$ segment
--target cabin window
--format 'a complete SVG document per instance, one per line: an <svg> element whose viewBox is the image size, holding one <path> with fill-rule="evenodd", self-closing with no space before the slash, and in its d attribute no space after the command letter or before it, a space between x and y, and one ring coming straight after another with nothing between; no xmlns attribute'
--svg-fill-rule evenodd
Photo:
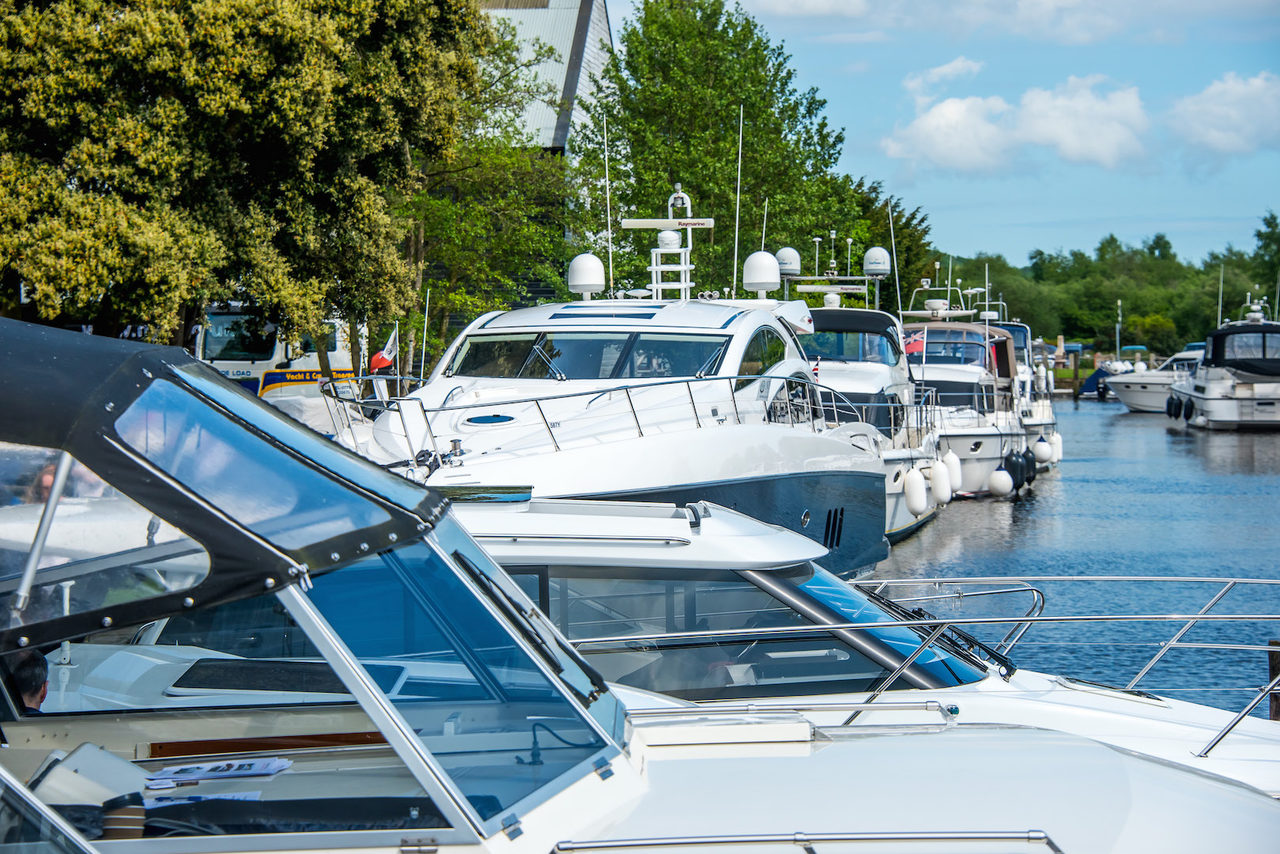
<svg viewBox="0 0 1280 854"><path fill-rule="evenodd" d="M886 335L873 332L851 332L823 331L803 336L803 347L808 358L819 357L825 360L852 362L864 362L891 365L897 364L901 354L896 340Z"/></svg>
<svg viewBox="0 0 1280 854"><path fill-rule="evenodd" d="M647 636L686 632L754 629L809 624L794 609L736 573L669 570L632 570L624 575L608 567L529 566L508 568L512 575L530 593L541 591L540 603L557 627L574 642L595 638L619 639L581 645L580 651L609 681L693 700L706 700L871 691L890 671L826 631L773 637L653 638ZM834 581L822 588L828 577L807 567L774 571L799 588L810 586L850 621L888 621L888 616L861 597L838 593L844 582ZM959 682L979 678L981 674L957 662L949 669L944 656L931 650L922 655L921 667L940 668L944 680ZM887 644L906 656L921 640L909 630L883 630Z"/></svg>
<svg viewBox="0 0 1280 854"><path fill-rule="evenodd" d="M757 331L747 345L737 375L744 377L762 376L786 358L786 345L784 340L774 329L763 327ZM739 387L746 384L748 380L739 380Z"/></svg>

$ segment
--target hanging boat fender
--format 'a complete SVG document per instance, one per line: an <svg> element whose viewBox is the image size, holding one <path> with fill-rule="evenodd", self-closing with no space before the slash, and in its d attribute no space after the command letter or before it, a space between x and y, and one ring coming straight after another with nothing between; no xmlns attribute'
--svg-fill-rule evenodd
<svg viewBox="0 0 1280 854"><path fill-rule="evenodd" d="M1194 399L1189 398L1183 403L1182 414L1185 420L1189 422L1193 418L1195 411Z"/></svg>
<svg viewBox="0 0 1280 854"><path fill-rule="evenodd" d="M1045 436L1041 435L1032 447L1032 452L1037 463L1051 463L1053 454L1053 448L1050 442L1046 440Z"/></svg>
<svg viewBox="0 0 1280 854"><path fill-rule="evenodd" d="M962 465L959 457L953 450L949 450L942 456L942 461L948 470L953 491L958 490L963 482L962 477Z"/></svg>
<svg viewBox="0 0 1280 854"><path fill-rule="evenodd" d="M927 488L923 474L917 468L911 468L907 473L904 480L903 492L908 511L914 516L919 517L928 511L929 505Z"/></svg>
<svg viewBox="0 0 1280 854"><path fill-rule="evenodd" d="M1034 483L1037 476L1037 461L1034 452L1029 448L1023 451L1022 454L1024 465L1025 479L1028 484Z"/></svg>
<svg viewBox="0 0 1280 854"><path fill-rule="evenodd" d="M1015 491L1021 488L1025 483L1025 472L1023 471L1022 458L1020 454L1011 450L1005 456L1003 462L1003 467L1010 476Z"/></svg>
<svg viewBox="0 0 1280 854"><path fill-rule="evenodd" d="M1170 418L1175 418L1179 417L1175 413L1175 406L1177 406L1177 399L1171 395L1166 399L1165 410L1166 416Z"/></svg>
<svg viewBox="0 0 1280 854"><path fill-rule="evenodd" d="M989 475L987 482L987 488L988 492L997 497L1003 497L1008 495L1014 491L1014 482L1008 470L1002 465Z"/></svg>
<svg viewBox="0 0 1280 854"><path fill-rule="evenodd" d="M1060 434L1054 433L1051 438L1054 449L1054 453L1050 463L1058 463L1062 460L1064 453L1062 436Z"/></svg>
<svg viewBox="0 0 1280 854"><path fill-rule="evenodd" d="M953 489L949 466L942 461L935 461L930 468L930 485L933 496L938 505L948 504L953 496Z"/></svg>

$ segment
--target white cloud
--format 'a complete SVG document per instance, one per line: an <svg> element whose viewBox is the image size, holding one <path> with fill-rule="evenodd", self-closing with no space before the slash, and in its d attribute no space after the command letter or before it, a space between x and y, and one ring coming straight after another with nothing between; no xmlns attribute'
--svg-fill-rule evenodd
<svg viewBox="0 0 1280 854"><path fill-rule="evenodd" d="M1051 149L1064 161L1090 163L1112 168L1143 153L1142 137L1150 125L1136 88L1122 88L1107 92L1098 92L1106 80L1100 76L1072 78L1052 91L1030 88L1015 108L999 97L950 98L930 107L917 93L931 72L907 77L903 85L916 98L918 117L883 140L880 146L889 156L947 170L980 172L1006 168L1018 152L1032 146Z"/></svg>
<svg viewBox="0 0 1280 854"><path fill-rule="evenodd" d="M908 75L903 84L906 89L914 98L918 112L928 107L936 97L932 92L938 85L960 77L976 75L982 69L982 63L973 61L961 56L944 65L932 68L925 71Z"/></svg>
<svg viewBox="0 0 1280 854"><path fill-rule="evenodd" d="M1052 92L1041 89L1029 89L1022 97L1018 113L1016 135L1021 142L1050 146L1065 160L1080 163L1095 163L1111 169L1124 160L1143 154L1143 146L1140 137L1150 127L1136 87L1119 89L1100 96L1094 89L1105 80L1100 76L1072 77Z"/></svg>
<svg viewBox="0 0 1280 854"><path fill-rule="evenodd" d="M977 98L948 98L929 108L906 127L881 142L882 148L889 157L918 161L922 160L939 167L961 171L992 171L1005 161L1009 139L999 120L1011 107L1000 97Z"/></svg>
<svg viewBox="0 0 1280 854"><path fill-rule="evenodd" d="M1264 71L1251 78L1244 78L1230 72L1197 94L1180 99L1170 111L1169 120L1174 130L1194 146L1220 154L1247 154L1262 148L1280 148L1280 76Z"/></svg>

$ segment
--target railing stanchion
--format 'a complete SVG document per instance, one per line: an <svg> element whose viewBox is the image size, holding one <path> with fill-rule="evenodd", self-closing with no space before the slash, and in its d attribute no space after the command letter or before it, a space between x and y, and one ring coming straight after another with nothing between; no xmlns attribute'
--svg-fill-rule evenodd
<svg viewBox="0 0 1280 854"><path fill-rule="evenodd" d="M636 427L638 436L642 438L644 435L632 397L629 387L623 387L624 392Z"/></svg>
<svg viewBox="0 0 1280 854"><path fill-rule="evenodd" d="M687 382L685 384L693 412L696 428L700 429L701 425L696 403L692 390L692 384Z"/></svg>
<svg viewBox="0 0 1280 854"><path fill-rule="evenodd" d="M560 448L555 438L554 433L545 415L540 401L535 399L534 403L540 417L546 429L554 450L558 452Z"/></svg>
<svg viewBox="0 0 1280 854"><path fill-rule="evenodd" d="M1185 634L1196 624L1197 620L1193 619L1187 622L1174 636L1171 640L1164 644L1156 654L1125 687L1131 690L1147 674L1170 649L1174 648ZM1222 600L1235 586L1235 580L1231 580L1199 611L1197 615L1205 615Z"/></svg>

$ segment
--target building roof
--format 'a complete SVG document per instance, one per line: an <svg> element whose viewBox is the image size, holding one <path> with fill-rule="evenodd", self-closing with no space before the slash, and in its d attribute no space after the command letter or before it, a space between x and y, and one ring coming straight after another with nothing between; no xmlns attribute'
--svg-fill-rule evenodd
<svg viewBox="0 0 1280 854"><path fill-rule="evenodd" d="M543 148L565 150L573 127L586 119L580 101L591 93L590 77L601 73L607 60L607 49L612 43L606 0L481 0L481 7L490 14L511 21L522 42L542 41L556 50L558 58L543 64L539 70L539 77L554 84L562 103L558 109L543 103L533 103L526 111L524 117L525 126Z"/></svg>

